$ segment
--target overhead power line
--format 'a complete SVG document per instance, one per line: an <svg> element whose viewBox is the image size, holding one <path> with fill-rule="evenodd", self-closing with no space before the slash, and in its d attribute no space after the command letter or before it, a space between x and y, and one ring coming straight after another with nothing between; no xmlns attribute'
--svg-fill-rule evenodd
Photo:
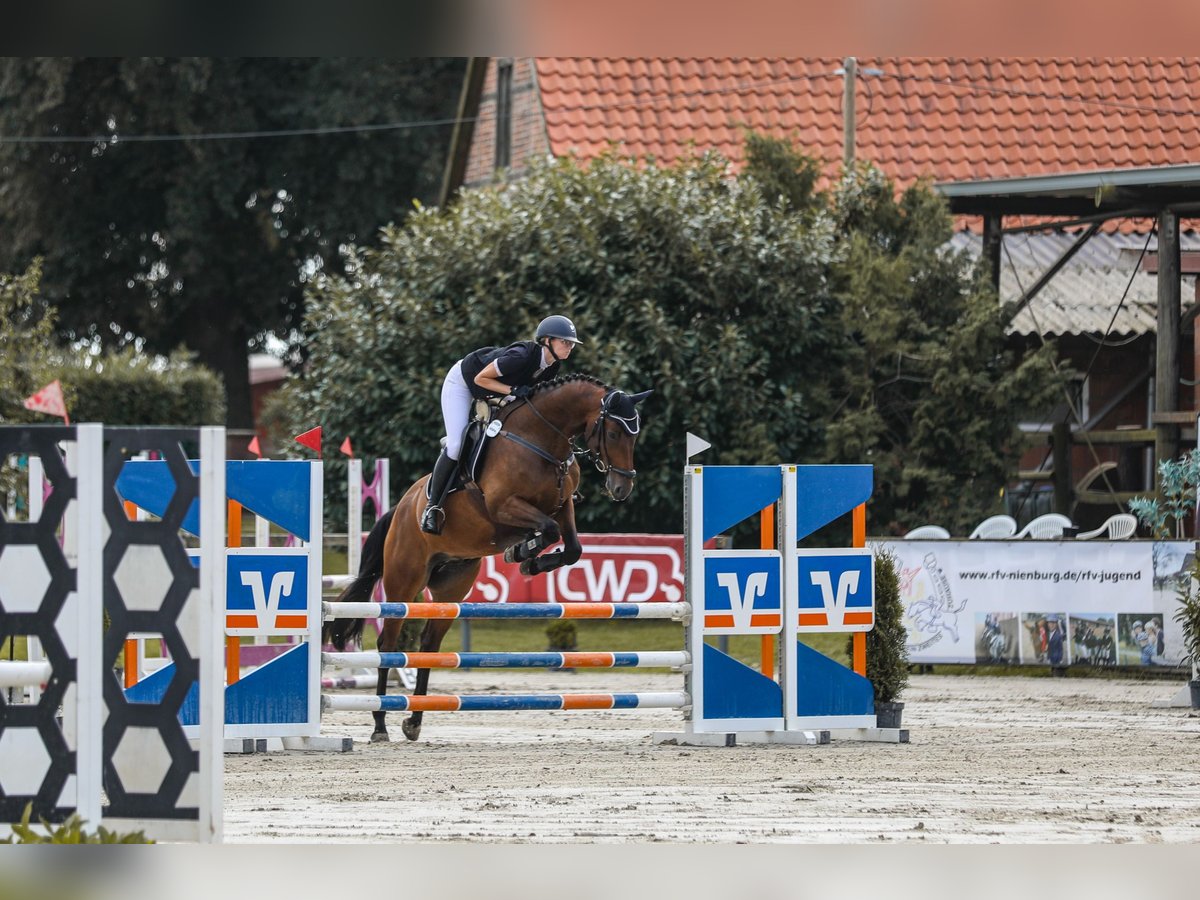
<svg viewBox="0 0 1200 900"><path fill-rule="evenodd" d="M264 139L392 132L478 122L480 117L460 118L452 117L402 122L301 128L189 133L123 134L119 132L85 135L0 135L0 144L112 144ZM873 76L998 96L1030 98L1170 117L1194 117L1195 112L1148 106L1099 97L1015 88L971 80L914 75L879 69L872 72ZM823 79L841 80L842 75L832 69L827 72L813 72L791 77L747 82L683 92L658 92L609 103L584 104L574 109L592 112L616 111L684 103L708 96L743 93ZM541 110L514 114L514 118L542 116ZM865 85L870 95L870 83Z"/></svg>
<svg viewBox="0 0 1200 900"><path fill-rule="evenodd" d="M328 135L393 131L450 125L458 121L453 118L420 121L288 129L199 133L153 134L138 134L124 135L119 132L91 135L35 136L10 136L0 135L0 143L16 144L97 143L116 144L131 143L235 140Z"/></svg>

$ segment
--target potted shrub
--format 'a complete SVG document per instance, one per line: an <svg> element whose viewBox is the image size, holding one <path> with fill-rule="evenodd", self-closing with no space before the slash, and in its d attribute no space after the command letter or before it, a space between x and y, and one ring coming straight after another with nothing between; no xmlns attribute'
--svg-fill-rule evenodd
<svg viewBox="0 0 1200 900"><path fill-rule="evenodd" d="M1173 618L1181 629L1185 663L1191 665L1193 677L1197 673L1197 663L1200 663L1200 559L1194 558L1189 570L1181 575L1177 592L1179 604ZM1200 709L1200 681L1194 677L1189 682L1192 709Z"/></svg>
<svg viewBox="0 0 1200 900"><path fill-rule="evenodd" d="M872 682L878 727L900 728L904 703L897 701L908 682L909 673L906 629L904 625L904 608L900 598L899 580L894 555L885 551L876 553L874 560L875 588L875 626L866 636L867 677Z"/></svg>
<svg viewBox="0 0 1200 900"><path fill-rule="evenodd" d="M1159 496L1136 497L1129 501L1128 508L1138 519L1140 524L1147 529L1156 541L1184 538L1185 522L1194 514L1197 497L1197 489L1200 484L1200 449L1194 449L1175 460L1161 460L1158 465Z"/></svg>
<svg viewBox="0 0 1200 900"><path fill-rule="evenodd" d="M548 651L568 652L577 650L578 646L577 633L575 624L568 620L559 620L550 624L545 630L547 638L547 647Z"/></svg>
<svg viewBox="0 0 1200 900"><path fill-rule="evenodd" d="M577 631L574 623L568 620L558 620L551 623L545 630L547 638L547 650L555 652L571 652L578 649ZM572 667L553 667L559 671L573 671Z"/></svg>

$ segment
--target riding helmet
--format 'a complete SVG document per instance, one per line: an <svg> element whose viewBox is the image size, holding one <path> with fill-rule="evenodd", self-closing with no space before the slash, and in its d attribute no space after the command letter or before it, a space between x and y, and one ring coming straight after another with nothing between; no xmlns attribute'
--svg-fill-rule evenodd
<svg viewBox="0 0 1200 900"><path fill-rule="evenodd" d="M574 344L582 343L577 337L576 328L570 319L561 315L551 315L541 321L536 331L535 340L539 342L544 338L557 338L569 341Z"/></svg>

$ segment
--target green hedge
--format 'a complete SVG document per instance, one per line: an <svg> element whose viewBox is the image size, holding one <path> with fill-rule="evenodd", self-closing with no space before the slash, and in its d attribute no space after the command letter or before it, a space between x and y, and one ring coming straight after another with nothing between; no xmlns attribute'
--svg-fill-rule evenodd
<svg viewBox="0 0 1200 900"><path fill-rule="evenodd" d="M164 361L124 352L104 356L88 367L74 363L63 366L52 375L61 380L72 420L79 422L101 422L114 425L168 425L189 426L223 424L225 416L224 392L221 377L194 363L182 353Z"/></svg>

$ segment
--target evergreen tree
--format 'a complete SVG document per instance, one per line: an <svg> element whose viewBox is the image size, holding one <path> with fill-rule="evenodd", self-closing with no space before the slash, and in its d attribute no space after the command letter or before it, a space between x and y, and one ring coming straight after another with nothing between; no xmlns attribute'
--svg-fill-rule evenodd
<svg viewBox="0 0 1200 900"><path fill-rule="evenodd" d="M853 339L837 388L840 405L828 424L828 454L831 461L873 463L876 489L870 508L872 534L902 533L917 524L936 523L962 535L984 515L999 511L1000 492L1020 456L1019 411L1052 403L1056 389L1049 344L1026 356L1005 336L1010 314L969 254L950 250L951 218L943 201L925 184L914 185L898 196L891 181L873 167L859 166L839 183L833 205L843 243L831 266L832 287L842 303L844 332Z"/></svg>
<svg viewBox="0 0 1200 900"><path fill-rule="evenodd" d="M678 532L682 515L679 479L687 430L713 442L704 464L869 463L876 465L871 531L887 534L927 520L960 530L992 508L1018 456L1017 414L1050 396L1048 350L1024 358L1005 339L1006 312L966 255L946 250L952 224L942 200L923 184L897 195L891 182L869 166L857 169L827 191L819 190L818 165L783 142L751 137L746 170L732 179L725 161L711 155L666 167L607 155L583 167L568 159L545 163L514 184L467 191L450 210L422 210L401 227L386 228L381 246L351 251L344 274L324 274L311 285L306 333L310 359L304 377L286 390L277 409L290 433L322 423L331 435L352 435L361 454L392 456L399 490L430 470L441 434L440 387L447 368L469 350L530 337L539 318L555 311L573 317L585 342L567 364L624 389L657 391L643 406L645 425L637 447L638 484L631 504L586 503L577 510L583 530Z"/></svg>
<svg viewBox="0 0 1200 900"><path fill-rule="evenodd" d="M511 186L466 191L449 211L424 210L385 234L382 247L354 252L344 276L325 275L312 286L308 324L309 362L301 382L290 391L291 429L323 424L331 435L351 434L362 455L387 454L397 463L392 478L401 490L431 467L443 427L439 403L441 382L450 365L472 349L531 338L538 320L553 312L573 318L584 344L573 353L566 370L586 372L629 391L656 389L643 406L644 427L637 446L638 479L633 501L618 507L598 500L596 473L585 473L583 491L594 499L577 508L583 529L678 531L681 526L680 472L689 429L714 443L705 463L766 463L819 456L829 406L827 381L842 338L839 312L827 288L827 270L834 243L830 216L796 217L783 204L767 202L754 179L730 180L725 162L713 156L662 169L607 156L582 167L569 160L545 163Z"/></svg>
<svg viewBox="0 0 1200 900"><path fill-rule="evenodd" d="M271 332L285 337L301 324L303 287L314 272L341 266L340 245L371 240L383 224L404 219L413 198L430 198L438 186L449 126L316 135L155 141L121 140L132 135L190 135L340 127L452 118L463 66L455 59L40 59L0 60L0 133L10 138L59 137L60 142L0 142L0 224L6 239L0 250L0 271L23 269L35 254L44 257L44 299L59 310L59 331L67 339L89 339L109 348L135 344L157 354L185 346L225 378L230 425L250 425L247 354Z"/></svg>

